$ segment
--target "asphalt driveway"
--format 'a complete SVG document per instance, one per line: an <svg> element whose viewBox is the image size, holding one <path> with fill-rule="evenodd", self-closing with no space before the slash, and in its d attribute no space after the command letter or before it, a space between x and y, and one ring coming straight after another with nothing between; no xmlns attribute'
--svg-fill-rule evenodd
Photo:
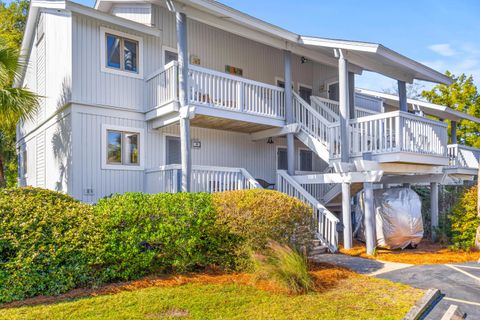
<svg viewBox="0 0 480 320"><path fill-rule="evenodd" d="M414 265L388 262L366 259L339 254L326 254L317 256L318 261L331 263L345 267L359 273L410 285L422 289L437 288L442 292L443 296L442 298L423 319L434 320L440 319L451 304L458 305L463 312L467 313L466 319L471 319L480 320L480 264L476 263L461 263L426 265Z"/></svg>
<svg viewBox="0 0 480 320"><path fill-rule="evenodd" d="M480 264L476 263L455 263L446 265L422 265L412 266L398 270L386 272L376 275L376 277L406 284L422 289L437 288L445 295L441 299L424 319L440 319L451 304L458 305L463 312L467 313L467 319L480 319Z"/></svg>

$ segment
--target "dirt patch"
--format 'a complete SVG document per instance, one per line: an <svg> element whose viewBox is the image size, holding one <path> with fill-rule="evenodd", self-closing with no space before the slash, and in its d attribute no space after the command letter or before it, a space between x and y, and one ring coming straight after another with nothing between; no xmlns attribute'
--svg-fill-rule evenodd
<svg viewBox="0 0 480 320"><path fill-rule="evenodd" d="M353 248L349 250L342 249L341 247L340 252L347 255L379 260L411 264L440 264L462 262L478 261L480 258L480 251L470 251L468 252L452 250L445 246L437 243L433 243L428 240L423 240L415 249L391 250L378 248L374 257L366 255L366 249L364 244L357 242L355 243Z"/></svg>
<svg viewBox="0 0 480 320"><path fill-rule="evenodd" d="M173 308L174 309L169 309L163 312L157 313L153 313L145 314L145 318L150 319L164 319L165 317L172 318L179 318L186 317L190 316L190 313L186 310L179 309Z"/></svg>
<svg viewBox="0 0 480 320"><path fill-rule="evenodd" d="M64 294L56 296L39 296L20 301L16 301L1 305L0 308L15 308L25 306L30 306L44 304L51 304L81 298L103 295L115 294L124 291L131 291L144 288L155 287L170 287L188 284L237 284L254 286L261 290L278 293L287 293L285 289L277 287L274 284L264 280L257 280L255 275L243 273L233 274L224 274L216 272L209 273L197 273L174 275L155 275L146 277L138 280L104 285L98 288L81 288L72 290ZM340 281L347 278L353 277L358 275L350 270L325 263L313 263L309 265L310 273L314 279L318 291L327 290L333 288Z"/></svg>

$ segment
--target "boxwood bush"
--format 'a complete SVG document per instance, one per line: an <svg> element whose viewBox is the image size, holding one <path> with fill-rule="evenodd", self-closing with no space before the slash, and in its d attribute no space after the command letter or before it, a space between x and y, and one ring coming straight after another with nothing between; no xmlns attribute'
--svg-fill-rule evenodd
<svg viewBox="0 0 480 320"><path fill-rule="evenodd" d="M22 299L33 295L42 294L52 295L61 293L90 281L90 270L86 262L96 250L98 232L91 206L81 203L66 195L46 190L30 188L0 189L0 302Z"/></svg>
<svg viewBox="0 0 480 320"><path fill-rule="evenodd" d="M297 200L275 191L259 190L237 191L213 194L199 193L156 194L128 193L103 199L95 205L83 204L66 195L46 190L30 188L0 190L0 303L42 294L49 295L60 294L74 287L96 285L106 282L135 279L150 273L166 273L192 271L213 267L226 271L236 270L241 271L252 266L250 252L264 250L269 240L292 244L303 244L312 237L310 225L311 215L309 208Z"/></svg>

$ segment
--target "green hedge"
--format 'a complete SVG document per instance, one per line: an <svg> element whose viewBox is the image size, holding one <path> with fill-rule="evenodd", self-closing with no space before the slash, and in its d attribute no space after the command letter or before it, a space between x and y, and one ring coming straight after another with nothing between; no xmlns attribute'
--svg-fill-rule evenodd
<svg viewBox="0 0 480 320"><path fill-rule="evenodd" d="M478 198L478 191L477 186L473 186L465 191L465 192L455 205L449 217L451 221L452 241L453 247L462 250L469 250L475 247L475 243L476 231L480 224L480 219L478 216L477 208Z"/></svg>
<svg viewBox="0 0 480 320"><path fill-rule="evenodd" d="M0 302L22 299L33 295L42 294L54 295L89 282L91 274L86 261L95 253L98 234L95 225L95 218L92 213L91 206L83 204L66 195L46 190L29 188L0 190Z"/></svg>
<svg viewBox="0 0 480 320"><path fill-rule="evenodd" d="M275 191L259 190L237 191L213 194L197 193L156 194L128 193L103 199L93 206L81 203L68 196L51 191L31 188L0 190L0 303L22 299L40 294L51 295L62 293L72 288L122 280L135 279L150 273L164 273L194 271L212 267L224 270L244 270L252 266L250 252L263 250L269 240L292 244L303 244L312 237L310 225L311 215L310 209L297 200Z"/></svg>

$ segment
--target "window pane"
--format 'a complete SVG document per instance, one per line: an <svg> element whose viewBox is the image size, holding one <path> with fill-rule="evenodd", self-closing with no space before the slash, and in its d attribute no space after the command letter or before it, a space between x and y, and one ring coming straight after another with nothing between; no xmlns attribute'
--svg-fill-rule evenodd
<svg viewBox="0 0 480 320"><path fill-rule="evenodd" d="M112 131L107 131L107 138L108 142L107 153L107 162L110 163L116 163L121 164L122 160L122 152L121 148L122 142L122 135L120 132Z"/></svg>
<svg viewBox="0 0 480 320"><path fill-rule="evenodd" d="M137 72L137 53L138 43L135 41L128 40L124 40L124 52L125 70L130 71Z"/></svg>
<svg viewBox="0 0 480 320"><path fill-rule="evenodd" d="M119 69L121 68L120 55L120 38L116 36L108 34L106 35L107 55L107 66L110 67Z"/></svg>
<svg viewBox="0 0 480 320"><path fill-rule="evenodd" d="M178 54L174 52L168 51L166 49L165 54L165 65L171 62L172 61L178 61Z"/></svg>
<svg viewBox="0 0 480 320"><path fill-rule="evenodd" d="M139 164L139 153L138 134L132 133L125 133L124 137L125 139L125 143L124 145L126 154L125 157L125 164Z"/></svg>

